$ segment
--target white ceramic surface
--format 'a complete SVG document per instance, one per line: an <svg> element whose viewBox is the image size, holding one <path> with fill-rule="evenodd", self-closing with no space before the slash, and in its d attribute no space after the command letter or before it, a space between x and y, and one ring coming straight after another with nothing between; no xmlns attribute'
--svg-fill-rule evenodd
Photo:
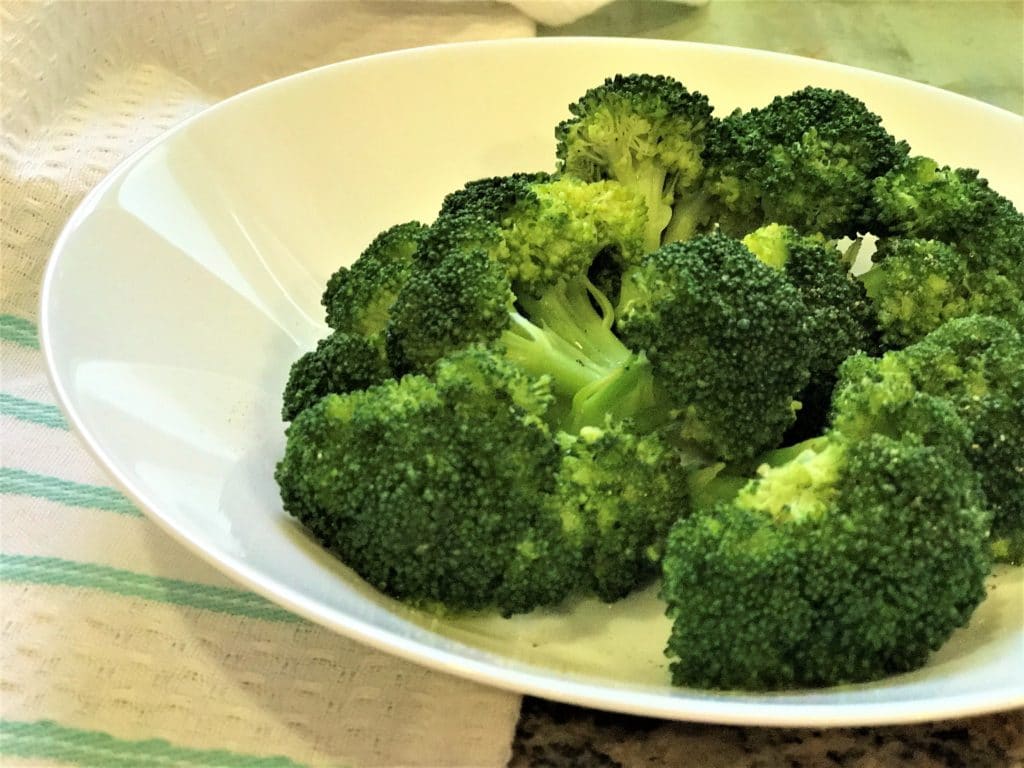
<svg viewBox="0 0 1024 768"><path fill-rule="evenodd" d="M867 685L766 695L728 694L671 688L661 651L669 628L651 589L611 607L589 601L572 610L505 620L495 618L440 622L383 598L319 548L282 510L271 474L283 445L278 399L290 364L325 332L318 298L329 273L352 260L381 228L412 217L431 220L443 195L473 177L554 167L553 127L583 90L618 72L666 73L707 94L720 112L757 105L808 84L845 88L880 113L891 131L944 162L981 168L998 190L1024 204L1021 118L959 96L881 75L799 58L711 46L634 40L556 39L457 45L393 53L334 65L272 83L226 101L180 126L127 160L87 198L60 237L47 272L42 301L42 341L59 400L90 448L128 493L167 531L238 581L299 614L369 644L445 671L515 690L608 709L673 718L729 723L825 725L903 722L1024 705L1024 569L1005 570L992 579L994 590L972 620L923 670Z"/></svg>

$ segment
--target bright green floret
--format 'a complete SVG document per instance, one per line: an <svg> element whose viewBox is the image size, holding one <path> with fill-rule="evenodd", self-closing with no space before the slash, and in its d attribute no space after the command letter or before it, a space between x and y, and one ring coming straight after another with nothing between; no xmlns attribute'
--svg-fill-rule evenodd
<svg viewBox="0 0 1024 768"><path fill-rule="evenodd" d="M768 106L743 112L738 110L722 120L707 143L704 160L707 171L705 188L715 202L718 221L723 231L739 237L766 223L790 224L806 234L820 232L830 237L856 236L870 206L872 181L892 168L906 153L906 146L897 142L881 125L881 120L858 99L841 91L809 86L792 94L775 98Z"/></svg>
<svg viewBox="0 0 1024 768"><path fill-rule="evenodd" d="M1024 328L1024 281L1005 274L998 268L983 265L979 260L967 258L952 246L940 241L909 238L895 238L882 240L873 258L875 265L860 277L873 305L886 346L900 348L917 341L950 319L975 314L1002 317L1019 328Z"/></svg>
<svg viewBox="0 0 1024 768"><path fill-rule="evenodd" d="M654 578L659 573L665 538L672 523L687 509L689 502L687 475L696 463L677 450L658 432L640 436L631 430L631 424L608 424L603 427L586 427L577 434L560 434L564 455L558 475L555 502L565 527L583 532L590 578L589 589L606 601L618 600Z"/></svg>
<svg viewBox="0 0 1024 768"><path fill-rule="evenodd" d="M645 252L653 251L667 240L686 239L696 229L697 223L685 210L685 200L697 190L703 174L702 156L707 133L713 122L711 107L705 95L689 91L672 77L645 75L619 75L588 91L568 109L573 116L558 125L555 131L560 172L588 181L614 179L643 199L647 214L643 243ZM670 237L666 236L669 230L679 230ZM673 223L674 218L686 220Z"/></svg>
<svg viewBox="0 0 1024 768"><path fill-rule="evenodd" d="M486 350L472 349L449 357L438 366L435 377L412 376L344 396L330 395L302 413L289 428L287 450L276 472L287 511L366 580L391 596L425 606L439 603L451 610L496 609L509 614L560 601L579 585L583 533L566 529L548 502L561 455L544 418L552 399L545 382L534 380Z"/></svg>
<svg viewBox="0 0 1024 768"><path fill-rule="evenodd" d="M971 442L965 456L979 474L986 501L994 511L992 551L1001 560L1016 562L1024 561L1024 341L1019 333L1004 321L979 315L948 321L919 342L879 358L853 357L843 365L835 402L835 428L851 434L878 429L877 424L893 421L887 410L893 402L907 402L922 395L943 400L952 406L968 428Z"/></svg>
<svg viewBox="0 0 1024 768"><path fill-rule="evenodd" d="M664 561L663 596L674 624L667 648L675 685L756 690L861 682L915 669L967 620L982 597L989 566L987 544L989 516L981 503L976 477L955 455L923 445L913 434L896 439L878 434L854 441L834 435L812 441L806 449L778 466L766 465L735 497L677 521L670 534Z"/></svg>
<svg viewBox="0 0 1024 768"><path fill-rule="evenodd" d="M486 215L473 211L473 205L449 206L456 212L439 218L424 241L418 267L414 269L393 308L387 343L389 359L397 371L426 372L441 357L472 343L497 344L511 360L533 375L550 377L562 411L570 412L569 425L603 424L607 412L623 418L651 408L645 362L622 344L611 329L614 320L612 303L587 276L598 255L611 258L621 269L639 260L643 208L633 195L615 182L584 183L570 178L536 184L528 179L490 179L469 188L476 198L492 193L506 201L504 210L492 210Z"/></svg>

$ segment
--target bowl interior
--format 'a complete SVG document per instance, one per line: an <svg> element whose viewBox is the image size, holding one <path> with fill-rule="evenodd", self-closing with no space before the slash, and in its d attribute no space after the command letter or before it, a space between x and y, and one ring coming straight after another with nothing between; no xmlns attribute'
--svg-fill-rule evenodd
<svg viewBox="0 0 1024 768"><path fill-rule="evenodd" d="M326 279L339 265L350 263L379 230L403 220L431 221L444 194L472 178L524 170L554 170L553 128L580 93L616 72L666 73L707 94L720 112L761 103L808 84L845 88L881 114L892 132L946 163L982 168L997 190L1024 203L1023 152L1009 158L1006 148L1022 144L1017 117L941 91L849 68L753 51L658 42L592 39L524 41L439 47L373 57L305 73L237 96L181 126L121 166L82 205L58 243L43 292L43 338L54 384L73 423L126 490L167 530L246 585L313 620L425 664L511 688L623 711L726 722L821 723L898 721L1019 704L1024 686L1024 581L1020 570L998 573L995 590L970 623L922 671L870 685L774 695L734 695L671 689L662 650L669 628L653 588L611 607L596 602L509 620L483 617L439 622L381 596L321 549L282 511L272 473L284 445L279 398L290 363L325 334L319 298Z"/></svg>

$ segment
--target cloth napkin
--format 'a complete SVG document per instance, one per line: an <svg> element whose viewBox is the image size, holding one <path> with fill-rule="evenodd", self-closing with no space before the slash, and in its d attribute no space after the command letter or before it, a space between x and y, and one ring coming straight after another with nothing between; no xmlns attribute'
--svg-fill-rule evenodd
<svg viewBox="0 0 1024 768"><path fill-rule="evenodd" d="M367 648L297 617L236 586L169 539L118 491L69 430L49 390L37 336L38 294L45 263L58 233L76 204L117 162L182 119L245 88L310 67L373 52L440 42L533 35L536 17L550 23L568 21L601 3L581 0L572 3L320 2L78 2L7 2L2 5L2 274L0 296L0 607L0 754L4 765L181 766L498 766L507 763L520 697L424 669Z"/></svg>

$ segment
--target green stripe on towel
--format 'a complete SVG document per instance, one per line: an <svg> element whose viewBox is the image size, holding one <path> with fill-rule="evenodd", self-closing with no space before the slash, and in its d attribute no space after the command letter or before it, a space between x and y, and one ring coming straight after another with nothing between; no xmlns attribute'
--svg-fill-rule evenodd
<svg viewBox="0 0 1024 768"><path fill-rule="evenodd" d="M301 764L284 757L263 757L222 750L193 749L174 745L161 739L136 740L122 740L105 733L67 727L52 721L27 722L0 720L0 755L42 760L58 760L62 762L104 768L134 768L139 765L165 767L200 766L210 768L300 768Z"/></svg>
<svg viewBox="0 0 1024 768"><path fill-rule="evenodd" d="M77 483L52 476L36 474L17 469L2 467L0 471L0 493L22 495L46 499L71 506L104 510L141 518L142 514L128 498L114 488Z"/></svg>
<svg viewBox="0 0 1024 768"><path fill-rule="evenodd" d="M96 564L75 562L57 558L0 554L0 582L63 586L99 590L110 593L170 604L275 622L301 622L301 618L248 591L147 575Z"/></svg>
<svg viewBox="0 0 1024 768"><path fill-rule="evenodd" d="M16 316L4 314L0 316L0 340L39 350L38 332L34 323Z"/></svg>
<svg viewBox="0 0 1024 768"><path fill-rule="evenodd" d="M67 430L68 426L59 408L51 404L24 399L5 393L0 393L0 415L12 417L19 420L33 423L52 428Z"/></svg>

